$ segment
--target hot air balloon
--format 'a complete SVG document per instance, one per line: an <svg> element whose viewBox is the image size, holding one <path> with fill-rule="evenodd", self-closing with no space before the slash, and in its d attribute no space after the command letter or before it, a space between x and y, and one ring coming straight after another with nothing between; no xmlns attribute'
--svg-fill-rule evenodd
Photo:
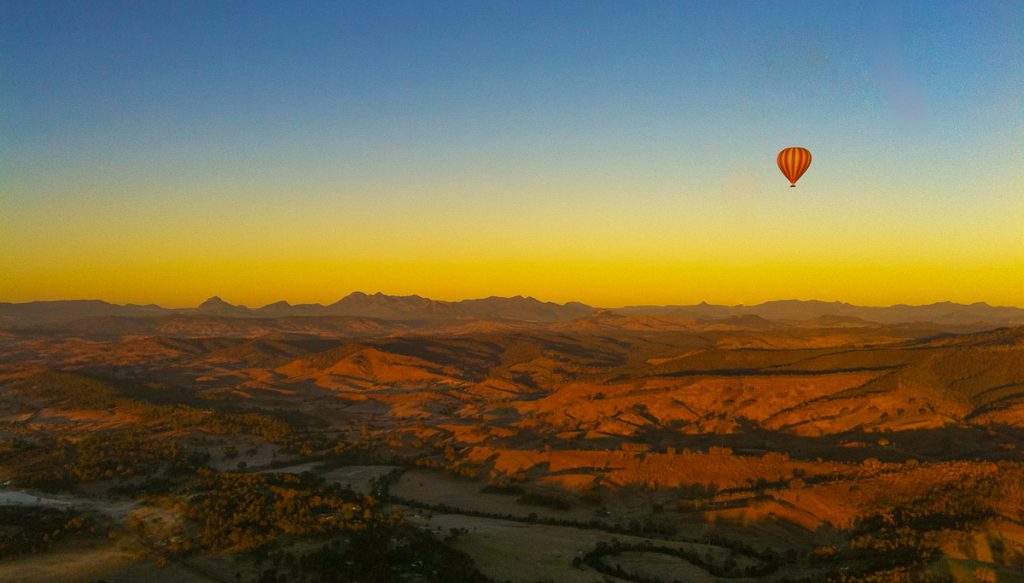
<svg viewBox="0 0 1024 583"><path fill-rule="evenodd" d="M779 152L777 159L778 166L783 174L791 183L791 187L795 187L796 183L808 168L811 162L811 153L807 149L800 147L788 147Z"/></svg>

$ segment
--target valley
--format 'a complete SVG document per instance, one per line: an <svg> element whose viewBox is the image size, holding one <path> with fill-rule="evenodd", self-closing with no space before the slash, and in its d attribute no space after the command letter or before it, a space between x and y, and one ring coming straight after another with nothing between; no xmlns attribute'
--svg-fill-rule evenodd
<svg viewBox="0 0 1024 583"><path fill-rule="evenodd" d="M79 314L57 318L0 310L0 535L0 579L15 581L133 581L144 571L154 580L262 581L1011 581L1024 579L1024 331L1004 310L995 321L966 321L960 306L935 321L870 321L842 312L825 316L815 304L774 319L751 313L700 314L701 308L601 310L509 298L446 309L416 300L364 295L348 302L349 314L294 316L285 305L255 311L220 302L183 313Z"/></svg>

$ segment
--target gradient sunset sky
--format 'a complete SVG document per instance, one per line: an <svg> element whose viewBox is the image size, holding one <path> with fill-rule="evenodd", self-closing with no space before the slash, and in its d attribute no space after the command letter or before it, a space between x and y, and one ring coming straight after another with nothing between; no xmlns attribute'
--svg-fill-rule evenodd
<svg viewBox="0 0 1024 583"><path fill-rule="evenodd" d="M355 289L452 299L516 294L599 305L760 302L775 299L822 299L874 305L950 301L1024 305L1024 3L1018 2L472 2L1 2L0 7L0 301L85 298L190 306L215 293L234 303L331 302ZM814 162L794 190L776 168L775 155L786 145L810 148Z"/></svg>

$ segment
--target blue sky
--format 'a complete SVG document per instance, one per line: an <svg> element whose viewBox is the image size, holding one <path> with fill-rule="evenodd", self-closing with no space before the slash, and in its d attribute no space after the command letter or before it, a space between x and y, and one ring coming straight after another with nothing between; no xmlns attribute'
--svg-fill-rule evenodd
<svg viewBox="0 0 1024 583"><path fill-rule="evenodd" d="M1024 254L1013 227L1020 225L1024 131L1024 6L1018 2L346 2L333 3L127 2L6 2L0 5L0 169L3 218L13 264L71 261L75 253L41 247L61 233L45 224L54 208L64 209L59 229L80 234L70 244L117 256L123 249L99 242L103 218L151 226L152 242L139 233L133 242L163 254L159 239L194 212L225 223L221 236L196 228L197 247L234 246L260 257L267 250L231 232L259 228L303 248L301 219L279 224L290 211L336 213L338 229L411 232L404 247L391 241L386 259L437 244L435 256L453 253L453 244L415 224L507 234L486 244L496 253L539 224L556 255L567 231L576 240L609 240L597 232L625 217L613 238L637 253L687 244L686 260L718 261L714 250L671 238L652 239L648 225L704 230L717 239L766 238L793 256L820 251L815 230L786 224L795 214L834 233L840 219L868 226L848 236L863 238L900 227L928 242L938 228L958 239L987 224L994 234L966 249L979 259L993 246L1003 269L1016 267ZM800 184L810 199L792 199L774 165L774 152L790 144L810 147L815 163ZM36 269L6 293L13 297L59 293L43 285L49 273ZM830 257L860 265L880 260L878 252L834 242ZM916 257L888 233L883 240L903 262ZM372 256L373 250L348 241L345 252ZM524 250L501 255L530 260Z"/></svg>

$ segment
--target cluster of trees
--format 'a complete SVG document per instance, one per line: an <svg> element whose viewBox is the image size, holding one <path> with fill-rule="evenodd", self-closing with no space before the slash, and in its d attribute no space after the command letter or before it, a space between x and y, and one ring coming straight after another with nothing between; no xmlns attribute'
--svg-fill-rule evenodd
<svg viewBox="0 0 1024 583"><path fill-rule="evenodd" d="M838 547L833 546L819 547L809 556L809 564L818 567L833 567L827 578L830 582L841 583L856 581L915 581L936 582L949 580L933 577L927 566L942 553L936 546L936 531L965 525L971 519L965 516L927 511L927 502L922 500L919 508L898 506L860 519L852 531L848 544ZM976 509L970 508L967 515L974 517Z"/></svg>
<svg viewBox="0 0 1024 583"><path fill-rule="evenodd" d="M469 556L444 544L428 533L405 525L379 523L349 534L344 542L337 538L315 550L296 556L287 553L274 558L274 565L263 571L256 583L278 583L294 581L325 583L362 582L384 582L410 580L443 583L453 582L486 583L490 580L479 572Z"/></svg>
<svg viewBox="0 0 1024 583"><path fill-rule="evenodd" d="M400 523L400 516L383 512L375 498L359 495L336 484L328 484L312 474L225 474L202 469L190 501L182 503L182 510L186 517L196 521L202 526L201 545L210 550L246 550L258 548L281 535L321 535L345 532L354 532Z"/></svg>
<svg viewBox="0 0 1024 583"><path fill-rule="evenodd" d="M920 530L932 530L947 529L962 530L969 529L988 519L1004 515L1011 519L1019 520L1024 503L1024 464L1012 462L1001 462L995 465L983 464L956 464L948 469L923 495L900 501L891 508L879 508L878 514L862 522L862 529L869 530L885 525L896 526L904 525Z"/></svg>
<svg viewBox="0 0 1024 583"><path fill-rule="evenodd" d="M167 475L190 474L208 462L208 454L181 445L178 441L128 430L116 430L93 433L81 437L58 436L47 443L21 450L17 458L10 460L20 465L14 480L18 486L37 488L46 491L68 490L81 482L138 476L155 477L163 469Z"/></svg>
<svg viewBox="0 0 1024 583"><path fill-rule="evenodd" d="M74 460L69 466L72 476L78 481L84 482L117 477L148 476L156 473L163 467L170 474L190 472L207 463L209 456L204 452L195 451L182 446L178 441L126 430L88 434L74 445Z"/></svg>
<svg viewBox="0 0 1024 583"><path fill-rule="evenodd" d="M32 401L44 402L51 405L82 409L103 409L115 406L118 401L118 394L115 388L101 381L80 375L50 371L45 371L11 385L9 389L10 393Z"/></svg>
<svg viewBox="0 0 1024 583"><path fill-rule="evenodd" d="M223 411L212 408L199 407L183 404L161 405L130 399L118 399L117 406L119 411L138 417L144 426L151 430L161 429L178 432L189 431L199 431L213 435L250 436L272 443L283 445L289 451L308 456L329 446L322 434L301 429L273 415L249 412L244 413Z"/></svg>
<svg viewBox="0 0 1024 583"><path fill-rule="evenodd" d="M160 404L132 397L126 391L100 380L81 375L48 371L13 385L10 392L29 400L67 409L116 410L127 415L138 417L148 430L161 429L177 431L196 430L219 435L247 435L284 445L293 451L307 456L327 445L318 433L298 429L276 416L260 413L223 411L212 408L181 403L171 404Z"/></svg>
<svg viewBox="0 0 1024 583"><path fill-rule="evenodd" d="M933 574L929 567L941 553L940 546L952 536L982 527L987 520L1003 517L1016 520L1016 515L1008 515L1008 509L1019 509L1024 501L1024 464L1003 461L995 465L962 462L936 465L927 475L913 474L907 477L921 482L916 488L892 490L879 500L873 512L857 520L845 545L820 547L810 554L809 565L831 570L823 578L833 583L908 581L938 583L953 581L947 576Z"/></svg>
<svg viewBox="0 0 1024 583"><path fill-rule="evenodd" d="M932 579L927 566L942 553L935 545L935 540L927 530L920 530L905 523L895 522L902 519L891 514L870 516L857 524L848 544L841 547L820 547L810 554L811 566L836 566L829 575L829 581L841 582L852 581L942 581L946 579ZM939 518L937 523L945 522L947 518Z"/></svg>
<svg viewBox="0 0 1024 583"><path fill-rule="evenodd" d="M18 467L14 481L18 486L53 491L70 490L80 482L140 476L148 477L145 484L121 484L117 493L130 494L166 492L172 482L158 476L162 470L169 476L187 476L208 463L209 457L205 451L186 447L177 440L165 438L168 431L180 433L197 431L217 435L248 435L285 446L287 450L308 456L329 446L322 434L297 428L277 417L260 413L223 411L184 404L159 404L125 397L120 389L96 379L74 374L47 372L13 385L10 392L26 399L65 409L115 410L126 417L140 420L132 428L90 433L84 436L72 433L33 434L0 440L0 462Z"/></svg>
<svg viewBox="0 0 1024 583"><path fill-rule="evenodd" d="M41 552L45 550L53 543L72 534L87 530L95 530L95 526L84 516L74 510L51 508L39 506L0 506L0 558L23 554Z"/></svg>
<svg viewBox="0 0 1024 583"><path fill-rule="evenodd" d="M761 577L775 573L781 565L782 559L777 553L766 551L760 552L733 541L729 541L730 556L720 561L716 560L709 551L703 554L695 550L684 547L669 547L645 541L640 543L624 543L619 541L601 542L574 564L584 563L602 573L642 583L663 583L676 580L644 576L624 570L617 564L611 565L604 559L626 552L646 552L663 554L677 557L705 570L718 577L728 578ZM740 567L734 556L745 556L751 563L745 567Z"/></svg>
<svg viewBox="0 0 1024 583"><path fill-rule="evenodd" d="M33 445L25 439L18 436L11 436L13 437L0 438L0 463L5 462L16 457L20 454L33 448Z"/></svg>
<svg viewBox="0 0 1024 583"><path fill-rule="evenodd" d="M951 576L937 574L912 567L895 567L870 573L858 572L834 572L827 575L825 579L828 583L955 583L956 579ZM975 581L983 581L976 578Z"/></svg>

